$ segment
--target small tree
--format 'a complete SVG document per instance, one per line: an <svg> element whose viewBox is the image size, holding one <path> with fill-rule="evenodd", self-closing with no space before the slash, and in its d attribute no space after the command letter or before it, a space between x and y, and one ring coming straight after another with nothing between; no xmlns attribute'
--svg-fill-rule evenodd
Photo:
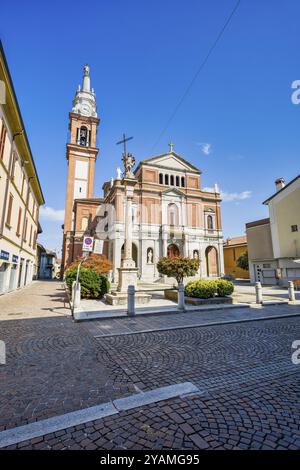
<svg viewBox="0 0 300 470"><path fill-rule="evenodd" d="M108 279L104 276L96 272L90 268L84 267L80 269L79 277L79 281L81 285L81 294L82 298L88 298L96 299L100 298L109 291L110 285ZM66 283L70 292L72 288L73 283L76 279L77 273L77 267L73 268L68 268L66 271Z"/></svg>
<svg viewBox="0 0 300 470"><path fill-rule="evenodd" d="M112 270L112 264L110 260L108 260L106 256L99 254L97 254L91 253L87 259L82 263L82 267L89 268L93 270L95 272L99 274L105 274L110 273L108 272ZM83 260L80 256L70 265L69 269L73 269L77 268L79 263Z"/></svg>
<svg viewBox="0 0 300 470"><path fill-rule="evenodd" d="M238 258L236 263L238 267L244 270L249 270L249 264L248 255L248 251L247 251L243 253L242 253L239 258Z"/></svg>
<svg viewBox="0 0 300 470"><path fill-rule="evenodd" d="M184 277L193 276L197 273L200 263L199 259L179 257L168 258L162 257L157 264L157 268L160 274L165 275L168 277L174 277L178 284L183 282Z"/></svg>

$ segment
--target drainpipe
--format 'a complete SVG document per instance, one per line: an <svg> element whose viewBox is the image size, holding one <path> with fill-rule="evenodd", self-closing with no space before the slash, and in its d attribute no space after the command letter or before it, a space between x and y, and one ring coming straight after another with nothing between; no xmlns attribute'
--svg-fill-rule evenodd
<svg viewBox="0 0 300 470"><path fill-rule="evenodd" d="M4 226L6 213L7 203L9 184L9 182L11 174L13 159L14 142L16 137L23 134L24 133L24 129L22 129L22 130L13 134L12 142L10 152L8 171L6 182L5 192L4 199L3 210L1 222L0 233L0 238L4 237L3 236Z"/></svg>

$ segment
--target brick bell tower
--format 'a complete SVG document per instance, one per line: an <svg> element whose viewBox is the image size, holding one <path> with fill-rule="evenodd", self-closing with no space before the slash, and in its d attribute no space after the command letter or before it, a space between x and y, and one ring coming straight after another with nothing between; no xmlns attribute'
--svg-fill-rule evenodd
<svg viewBox="0 0 300 470"><path fill-rule="evenodd" d="M88 199L93 197L94 189L94 177L95 163L99 149L96 146L97 127L100 121L97 115L96 100L96 96L94 91L90 86L90 73L89 66L85 65L84 70L82 87L79 85L74 98L72 110L69 114L69 123L70 139L66 147L66 156L68 163L68 169L65 210L65 216L63 228L62 269L62 274L66 267L73 261L74 257L75 227L74 199Z"/></svg>

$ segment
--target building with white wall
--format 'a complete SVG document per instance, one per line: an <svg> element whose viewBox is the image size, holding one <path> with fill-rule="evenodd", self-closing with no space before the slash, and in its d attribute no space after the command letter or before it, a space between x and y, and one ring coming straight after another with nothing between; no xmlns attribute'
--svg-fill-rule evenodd
<svg viewBox="0 0 300 470"><path fill-rule="evenodd" d="M5 91L0 97L0 294L15 290L30 283L36 271L36 247L39 228L38 222L40 205L44 204L44 200L38 177L23 121L2 45L0 42L0 79L3 85L0 89Z"/></svg>
<svg viewBox="0 0 300 470"><path fill-rule="evenodd" d="M290 281L300 278L300 174L286 185L282 177L276 180L276 192L264 202L269 211L269 218L256 221L246 224L248 248L250 277L252 282L259 281L265 284L274 284L285 285Z"/></svg>

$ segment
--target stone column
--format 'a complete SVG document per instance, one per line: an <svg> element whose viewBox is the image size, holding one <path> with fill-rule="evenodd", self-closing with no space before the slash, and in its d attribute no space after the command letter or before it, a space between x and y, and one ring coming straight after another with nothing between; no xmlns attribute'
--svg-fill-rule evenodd
<svg viewBox="0 0 300 470"><path fill-rule="evenodd" d="M124 252L124 258L119 269L119 275L117 291L127 294L128 285L137 286L137 274L138 270L132 257L132 202L134 190L134 187L137 181L134 177L125 177L122 182L124 184L125 188L126 205L125 208L125 229Z"/></svg>
<svg viewBox="0 0 300 470"><path fill-rule="evenodd" d="M162 236L162 255L163 257L167 257L167 239L168 235L163 229Z"/></svg>
<svg viewBox="0 0 300 470"><path fill-rule="evenodd" d="M122 264L123 267L135 267L135 263L132 257L132 206L133 192L133 188L126 186L125 194L126 196L125 220L125 233L124 254L124 258Z"/></svg>

